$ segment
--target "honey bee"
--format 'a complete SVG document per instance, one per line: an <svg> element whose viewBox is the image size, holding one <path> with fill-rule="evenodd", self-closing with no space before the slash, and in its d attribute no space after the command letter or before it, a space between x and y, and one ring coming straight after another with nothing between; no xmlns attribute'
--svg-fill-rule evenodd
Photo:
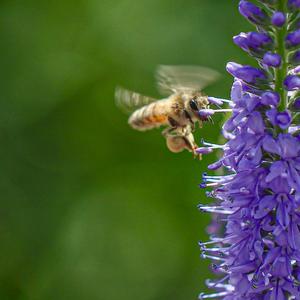
<svg viewBox="0 0 300 300"><path fill-rule="evenodd" d="M202 157L195 151L198 147L194 139L193 131L194 132L196 122L201 129L203 121L207 121L208 118L200 115L199 110L209 108L209 104L208 97L202 91L203 88L217 79L219 75L217 72L207 68L196 66L171 66L163 65L158 67L156 76L160 93L167 97L160 100L145 96L135 92L130 91L120 87L116 88L115 96L117 105L127 111L133 111L129 118L128 122L131 127L140 131L144 131L163 126L167 127L163 130L162 134L166 139L166 143L169 150L176 153L185 149L193 153L195 157Z"/></svg>

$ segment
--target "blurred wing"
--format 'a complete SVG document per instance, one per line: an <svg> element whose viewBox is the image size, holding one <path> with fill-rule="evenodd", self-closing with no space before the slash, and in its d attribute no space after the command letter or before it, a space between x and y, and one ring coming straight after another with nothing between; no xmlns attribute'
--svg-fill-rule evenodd
<svg viewBox="0 0 300 300"><path fill-rule="evenodd" d="M156 77L157 77L158 85L159 92L163 95L169 95L175 92L187 90L193 90L200 91L207 86L217 80L220 75L218 72L205 67L195 66L178 66L160 65L157 70Z"/></svg>
<svg viewBox="0 0 300 300"><path fill-rule="evenodd" d="M146 96L140 94L123 88L121 87L117 87L115 91L115 97L116 105L121 109L127 113L130 113L139 108L157 100L153 98Z"/></svg>

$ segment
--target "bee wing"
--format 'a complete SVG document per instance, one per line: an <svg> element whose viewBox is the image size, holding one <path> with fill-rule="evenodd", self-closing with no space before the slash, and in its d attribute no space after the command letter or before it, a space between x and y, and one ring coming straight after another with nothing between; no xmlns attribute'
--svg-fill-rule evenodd
<svg viewBox="0 0 300 300"><path fill-rule="evenodd" d="M119 108L127 113L130 113L139 108L157 100L153 98L139 94L139 93L128 90L121 87L117 87L115 91L115 98L116 104Z"/></svg>
<svg viewBox="0 0 300 300"><path fill-rule="evenodd" d="M217 80L220 75L218 72L208 68L199 66L179 66L161 65L157 67L156 77L157 79L159 92L163 95L169 95L175 92L187 90L195 90L200 91L207 86Z"/></svg>

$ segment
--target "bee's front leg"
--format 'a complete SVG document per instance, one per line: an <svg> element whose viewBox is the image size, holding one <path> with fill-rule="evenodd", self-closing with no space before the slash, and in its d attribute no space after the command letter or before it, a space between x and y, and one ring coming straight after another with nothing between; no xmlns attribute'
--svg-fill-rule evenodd
<svg viewBox="0 0 300 300"><path fill-rule="evenodd" d="M198 158L201 159L201 154L197 153L196 150L198 147L194 139L193 131L194 127L192 126L187 126L183 128L184 134L184 138L185 138L188 150L193 153L194 157L194 158Z"/></svg>
<svg viewBox="0 0 300 300"><path fill-rule="evenodd" d="M185 141L186 143L186 147L189 151L193 153L194 157L195 158L199 158L200 160L202 159L201 154L197 153L196 150L198 147L198 146L195 142L193 134L190 131L190 133L184 136Z"/></svg>
<svg viewBox="0 0 300 300"><path fill-rule="evenodd" d="M196 150L198 147L194 139L193 130L193 126L189 125L186 126L181 128L181 135L185 142L185 148L189 151L193 153L195 158L197 157L200 159L201 159L201 155L196 152Z"/></svg>

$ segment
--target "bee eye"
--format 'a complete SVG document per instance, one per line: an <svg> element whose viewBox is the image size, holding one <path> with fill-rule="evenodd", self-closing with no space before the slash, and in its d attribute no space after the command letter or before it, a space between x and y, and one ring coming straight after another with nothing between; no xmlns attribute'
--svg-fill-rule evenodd
<svg viewBox="0 0 300 300"><path fill-rule="evenodd" d="M199 110L197 106L197 102L193 99L191 100L190 100L189 104L192 110L197 111Z"/></svg>

